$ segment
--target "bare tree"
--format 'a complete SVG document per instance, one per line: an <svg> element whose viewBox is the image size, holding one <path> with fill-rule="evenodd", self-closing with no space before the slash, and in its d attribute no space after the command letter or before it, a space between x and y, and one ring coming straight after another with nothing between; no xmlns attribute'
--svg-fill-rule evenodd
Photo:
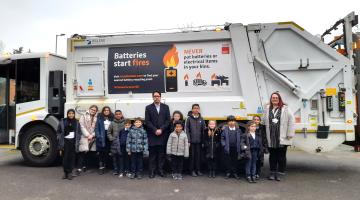
<svg viewBox="0 0 360 200"><path fill-rule="evenodd" d="M3 52L5 48L5 44L0 40L0 53L2 53Z"/></svg>
<svg viewBox="0 0 360 200"><path fill-rule="evenodd" d="M25 48L22 47L17 48L19 49L13 49L13 54L19 54L23 53L23 49Z"/></svg>

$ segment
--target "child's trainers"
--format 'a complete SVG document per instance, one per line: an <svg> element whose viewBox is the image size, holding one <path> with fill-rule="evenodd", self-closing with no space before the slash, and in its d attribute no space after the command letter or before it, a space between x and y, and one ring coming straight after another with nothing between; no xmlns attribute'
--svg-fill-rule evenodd
<svg viewBox="0 0 360 200"><path fill-rule="evenodd" d="M183 180L183 178L181 174L179 174L178 173L177 180Z"/></svg>
<svg viewBox="0 0 360 200"><path fill-rule="evenodd" d="M123 173L120 173L119 176L119 178L122 178L123 177Z"/></svg>
<svg viewBox="0 0 360 200"><path fill-rule="evenodd" d="M80 176L80 175L82 171L82 169L80 168L75 171L75 176Z"/></svg>
<svg viewBox="0 0 360 200"><path fill-rule="evenodd" d="M135 178L135 174L133 173L132 173L129 178L132 179L134 179Z"/></svg>
<svg viewBox="0 0 360 200"><path fill-rule="evenodd" d="M130 178L131 174L129 171L127 174L126 172L126 176Z"/></svg>
<svg viewBox="0 0 360 200"><path fill-rule="evenodd" d="M137 179L142 179L142 174L141 173L137 173L136 175Z"/></svg>

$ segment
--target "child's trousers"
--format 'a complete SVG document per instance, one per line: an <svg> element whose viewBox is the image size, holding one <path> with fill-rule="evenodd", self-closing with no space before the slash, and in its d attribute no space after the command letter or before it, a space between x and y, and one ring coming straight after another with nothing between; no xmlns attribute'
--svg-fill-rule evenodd
<svg viewBox="0 0 360 200"><path fill-rule="evenodd" d="M130 156L131 160L131 172L134 174L142 173L143 169L143 152L132 152Z"/></svg>
<svg viewBox="0 0 360 200"><path fill-rule="evenodd" d="M120 160L120 173L122 173L129 172L130 170L130 158L127 152L126 151L126 144L122 144L124 145L120 145L121 152L122 154Z"/></svg>
<svg viewBox="0 0 360 200"><path fill-rule="evenodd" d="M251 158L246 161L245 169L246 171L246 176L255 176L256 174L256 166L258 158L259 150L260 149L252 149L250 150L251 152Z"/></svg>
<svg viewBox="0 0 360 200"><path fill-rule="evenodd" d="M174 174L181 174L183 169L183 164L184 156L179 156L171 155L171 158L172 170Z"/></svg>

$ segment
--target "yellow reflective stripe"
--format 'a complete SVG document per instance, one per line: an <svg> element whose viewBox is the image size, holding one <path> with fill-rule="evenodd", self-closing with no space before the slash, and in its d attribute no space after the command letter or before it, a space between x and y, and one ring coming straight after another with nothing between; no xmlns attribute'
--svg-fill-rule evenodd
<svg viewBox="0 0 360 200"><path fill-rule="evenodd" d="M354 132L350 130L345 131L347 130L330 130L329 133L339 133L343 134L347 132ZM317 130L306 130L307 133L317 133ZM295 133L300 133L298 134L302 133L301 134L305 132L306 131L299 129L301 130L295 130Z"/></svg>
<svg viewBox="0 0 360 200"><path fill-rule="evenodd" d="M30 114L28 113L39 111L45 109L45 107L41 107L41 108L34 109L20 113L16 114L16 117L27 114Z"/></svg>
<svg viewBox="0 0 360 200"><path fill-rule="evenodd" d="M0 145L0 149L15 149L15 145Z"/></svg>
<svg viewBox="0 0 360 200"><path fill-rule="evenodd" d="M256 113L250 113L246 115L248 116L252 116L250 117L259 116L263 116L263 114L258 113L260 114Z"/></svg>
<svg viewBox="0 0 360 200"><path fill-rule="evenodd" d="M207 121L212 120L226 121L227 119L227 117L203 117L204 120L209 120ZM248 119L247 117L235 116L236 120L248 120Z"/></svg>
<svg viewBox="0 0 360 200"><path fill-rule="evenodd" d="M278 22L278 25L292 25L302 31L306 30L305 29L299 25L292 21L288 21L286 22Z"/></svg>

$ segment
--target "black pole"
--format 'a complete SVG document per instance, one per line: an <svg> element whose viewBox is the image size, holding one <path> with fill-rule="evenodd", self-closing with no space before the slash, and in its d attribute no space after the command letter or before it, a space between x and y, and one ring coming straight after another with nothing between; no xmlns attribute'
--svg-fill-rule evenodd
<svg viewBox="0 0 360 200"><path fill-rule="evenodd" d="M10 70L11 64L7 64L9 65L6 65L6 83L5 100L5 108L6 120L6 124L5 129L8 136L9 138L9 125L10 119L9 115L10 101Z"/></svg>

